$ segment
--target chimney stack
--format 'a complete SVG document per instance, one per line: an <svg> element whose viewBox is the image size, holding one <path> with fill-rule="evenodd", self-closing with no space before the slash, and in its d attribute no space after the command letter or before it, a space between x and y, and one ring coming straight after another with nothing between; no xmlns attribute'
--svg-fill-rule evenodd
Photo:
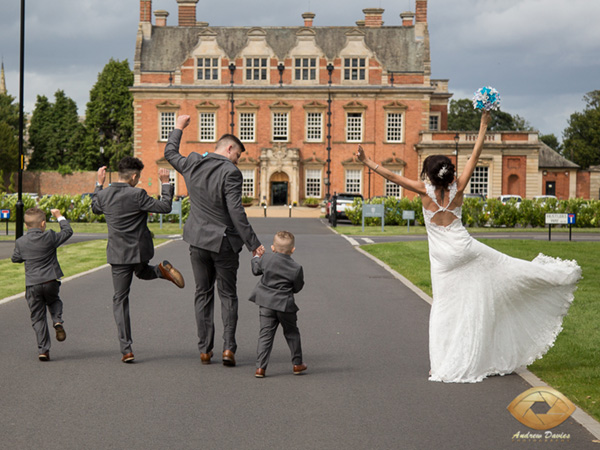
<svg viewBox="0 0 600 450"><path fill-rule="evenodd" d="M155 22L157 27L165 27L167 24L167 18L169 14L166 10L158 10L154 11L155 18Z"/></svg>
<svg viewBox="0 0 600 450"><path fill-rule="evenodd" d="M413 26L413 20L415 16L415 14L409 11L400 14L400 16L402 20L402 26Z"/></svg>
<svg viewBox="0 0 600 450"><path fill-rule="evenodd" d="M179 5L178 10L179 21L178 25L184 27L191 27L196 26L196 5L198 2L198 0L176 0Z"/></svg>
<svg viewBox="0 0 600 450"><path fill-rule="evenodd" d="M140 22L143 23L151 23L151 19L152 1L150 0L140 0Z"/></svg>
<svg viewBox="0 0 600 450"><path fill-rule="evenodd" d="M416 0L416 23L427 23L427 0Z"/></svg>
<svg viewBox="0 0 600 450"><path fill-rule="evenodd" d="M311 12L306 12L302 14L302 18L304 19L304 26L307 27L312 27L313 25L313 20L315 16L315 14Z"/></svg>
<svg viewBox="0 0 600 450"><path fill-rule="evenodd" d="M383 24L382 15L385 9L377 8L368 8L362 10L365 15L365 27L381 27Z"/></svg>

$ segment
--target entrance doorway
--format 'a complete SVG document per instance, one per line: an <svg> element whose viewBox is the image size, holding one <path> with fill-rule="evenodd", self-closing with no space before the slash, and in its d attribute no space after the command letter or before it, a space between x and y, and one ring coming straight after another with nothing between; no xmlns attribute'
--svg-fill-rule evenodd
<svg viewBox="0 0 600 450"><path fill-rule="evenodd" d="M273 174L271 178L271 205L283 205L288 204L289 179L286 173L278 172Z"/></svg>
<svg viewBox="0 0 600 450"><path fill-rule="evenodd" d="M545 186L545 195L551 195L555 196L556 194L556 185L554 181L546 181Z"/></svg>

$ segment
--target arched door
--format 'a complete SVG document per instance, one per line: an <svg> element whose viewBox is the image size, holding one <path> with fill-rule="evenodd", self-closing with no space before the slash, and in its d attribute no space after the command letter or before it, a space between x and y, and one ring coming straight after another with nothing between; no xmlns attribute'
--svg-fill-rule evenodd
<svg viewBox="0 0 600 450"><path fill-rule="evenodd" d="M283 172L276 172L271 176L270 183L271 205L283 205L288 204L289 186L289 179L288 175Z"/></svg>

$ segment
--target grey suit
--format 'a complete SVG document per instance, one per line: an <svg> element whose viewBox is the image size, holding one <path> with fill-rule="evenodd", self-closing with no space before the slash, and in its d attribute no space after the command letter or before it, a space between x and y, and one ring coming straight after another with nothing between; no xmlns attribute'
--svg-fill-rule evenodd
<svg viewBox="0 0 600 450"><path fill-rule="evenodd" d="M154 255L154 248L151 233L146 224L148 212L161 213L170 213L172 206L173 186L169 184L162 184L162 195L160 201L151 197L143 189L135 188L125 182L117 182L104 189L100 186L96 187L92 200L92 211L97 214L104 214L108 228L107 261L111 266L114 290L113 303L113 312L117 326L121 352L125 354L130 353L132 343L129 310L129 295L133 274L141 279L148 280L162 277L159 268L148 264Z"/></svg>
<svg viewBox="0 0 600 450"><path fill-rule="evenodd" d="M32 228L23 236L16 240L14 252L11 259L15 263L25 263L26 288L26 300L30 309L32 325L36 334L39 354L49 351L51 343L47 322L46 307L50 313L54 325L62 322L63 304L59 296L60 281L57 280L64 275L57 259L56 249L72 236L73 230L65 218L59 221L61 231L57 233L52 230L43 231L39 228Z"/></svg>
<svg viewBox="0 0 600 450"><path fill-rule="evenodd" d="M219 293L224 330L223 334L224 342L223 350L230 350L235 353L237 346L235 339L238 306L237 287L237 272L239 265L239 253L245 243L249 251L254 251L261 245L247 219L241 200L243 177L238 168L226 157L213 153L203 155L193 152L185 158L179 152L182 131L176 128L170 134L164 153L165 158L183 176L189 193L190 203L190 213L184 228L183 238L190 246L190 256L196 285L195 298L195 309L199 341L198 346L201 353L208 353L214 348L214 286L216 280Z"/></svg>
<svg viewBox="0 0 600 450"><path fill-rule="evenodd" d="M259 305L260 331L257 352L257 368L266 369L272 348L274 338L278 325L282 325L284 336L291 351L292 361L294 365L302 364L302 354L300 333L297 325L297 314L298 308L295 302L294 294L299 292L304 286L303 270L301 265L294 261L290 255L280 253L264 254L261 258L254 257L251 262L253 274L257 276L262 275L261 279L257 284L249 299Z"/></svg>

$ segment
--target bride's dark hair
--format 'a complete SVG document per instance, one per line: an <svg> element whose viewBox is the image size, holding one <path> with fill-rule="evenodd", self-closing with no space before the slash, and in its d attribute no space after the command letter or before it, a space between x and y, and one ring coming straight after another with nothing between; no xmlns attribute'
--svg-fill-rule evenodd
<svg viewBox="0 0 600 450"><path fill-rule="evenodd" d="M423 180L427 177L433 185L447 189L449 184L454 180L455 174L455 167L451 160L447 157L442 155L429 155L424 161L421 176Z"/></svg>

